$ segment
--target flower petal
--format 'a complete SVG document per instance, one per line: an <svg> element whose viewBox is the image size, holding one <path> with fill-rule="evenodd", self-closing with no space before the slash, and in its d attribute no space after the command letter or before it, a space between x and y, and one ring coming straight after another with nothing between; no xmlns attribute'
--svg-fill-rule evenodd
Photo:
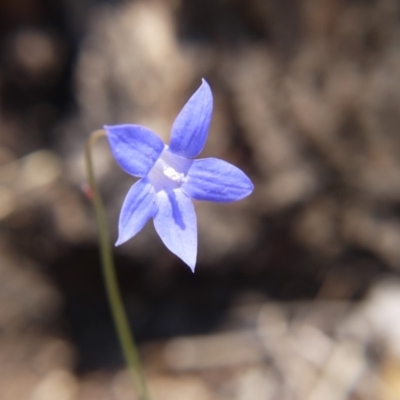
<svg viewBox="0 0 400 400"><path fill-rule="evenodd" d="M163 191L157 192L158 202L158 210L154 218L154 225L158 234L168 249L180 258L194 271L197 254L197 227L196 216L192 201L179 189L175 189L169 192Z"/></svg>
<svg viewBox="0 0 400 400"><path fill-rule="evenodd" d="M154 188L147 178L143 178L133 185L126 196L121 211L119 221L119 236L116 245L119 245L125 242L137 234L151 217L157 212L157 197Z"/></svg>
<svg viewBox="0 0 400 400"><path fill-rule="evenodd" d="M239 200L249 195L253 190L254 186L248 177L238 168L222 160L214 158L207 158L205 159L194 160L192 165L188 173L187 180L182 186L182 190L190 197L196 200L211 201L224 203Z"/></svg>
<svg viewBox="0 0 400 400"><path fill-rule="evenodd" d="M206 81L202 78L202 84L196 92L192 96L184 106L174 122L171 133L170 150L174 153L184 157L193 158L197 156L202 150L205 144L207 137L211 119L213 106L213 99L210 87Z"/></svg>
<svg viewBox="0 0 400 400"><path fill-rule="evenodd" d="M118 164L128 173L137 177L142 177L146 176L162 152L165 146L161 139L152 131L140 125L116 125L114 126L105 126L104 128L107 132L111 150Z"/></svg>

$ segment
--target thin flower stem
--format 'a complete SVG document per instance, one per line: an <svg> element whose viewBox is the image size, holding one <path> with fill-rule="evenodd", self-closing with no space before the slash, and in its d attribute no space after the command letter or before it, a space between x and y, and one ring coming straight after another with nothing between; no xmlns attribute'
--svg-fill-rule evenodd
<svg viewBox="0 0 400 400"><path fill-rule="evenodd" d="M89 183L91 191L90 196L92 200L97 221L101 260L105 284L109 302L119 340L128 368L130 372L140 400L150 400L143 371L135 342L128 321L124 308L115 270L114 263L103 202L99 192L94 173L92 154L93 147L99 138L105 137L108 134L103 130L97 130L91 134L86 144L85 155L86 165Z"/></svg>

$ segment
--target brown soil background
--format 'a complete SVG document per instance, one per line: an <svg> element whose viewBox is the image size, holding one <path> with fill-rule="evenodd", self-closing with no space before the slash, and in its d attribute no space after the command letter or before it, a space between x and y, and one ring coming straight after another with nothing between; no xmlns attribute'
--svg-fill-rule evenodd
<svg viewBox="0 0 400 400"><path fill-rule="evenodd" d="M105 298L98 258L94 215L81 187L86 181L82 151L89 133L105 124L138 123L153 129L167 142L173 119L204 76L211 85L214 97L214 114L208 142L201 157L220 157L239 166L254 180L255 194L241 202L225 205L198 203L199 255L195 274L164 248L150 223L137 237L115 251L118 273L132 325L139 342L154 399L393 400L400 399L400 3L396 0L166 0L162 1L12 0L0 2L0 399L77 400L135 398L125 372ZM114 162L105 142L96 147L96 169L114 239L121 202L133 181Z"/></svg>

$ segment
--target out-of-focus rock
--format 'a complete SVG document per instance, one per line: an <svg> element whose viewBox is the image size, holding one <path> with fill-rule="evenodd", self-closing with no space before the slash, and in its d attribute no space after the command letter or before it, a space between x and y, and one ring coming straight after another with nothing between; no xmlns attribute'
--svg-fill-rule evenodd
<svg viewBox="0 0 400 400"><path fill-rule="evenodd" d="M162 373L169 377L172 372L178 376L200 376L206 386L211 384L222 399L263 398L291 400L298 398L320 400L330 399L337 400L355 397L365 400L378 399L395 399L398 388L396 381L398 374L398 332L394 322L398 307L398 282L383 281L377 283L364 301L354 304L345 301L281 302L260 302L234 306L224 326L220 332L194 336L186 336L148 345L144 354L150 354L148 368L150 377Z"/></svg>
<svg viewBox="0 0 400 400"><path fill-rule="evenodd" d="M400 360L400 322L397 317L400 304L400 281L392 279L381 280L374 288L360 310L361 312L355 314L355 318L350 318L343 328L359 338L364 338L372 333L376 339L382 341L383 347L386 347L385 351L389 353L392 357Z"/></svg>
<svg viewBox="0 0 400 400"><path fill-rule="evenodd" d="M158 132L164 139L168 139L170 119L177 110L177 98L184 98L183 93L191 82L193 74L179 47L170 9L161 2L135 3L126 3L119 8L99 11L92 21L92 29L84 43L77 70L77 93L85 129L91 130L97 129L105 124L128 123L138 123L146 125Z"/></svg>
<svg viewBox="0 0 400 400"><path fill-rule="evenodd" d="M76 400L77 398L78 387L77 380L69 371L61 370L51 370L36 387L33 392L30 400L50 400L56 398L62 400Z"/></svg>
<svg viewBox="0 0 400 400"><path fill-rule="evenodd" d="M54 371L58 368L65 369L64 376L69 375L74 363L74 355L71 345L64 340L50 333L50 327L60 311L62 301L59 293L42 274L23 257L16 258L9 254L2 243L0 268L1 280L0 325L2 334L0 344L0 375L1 397L5 400L13 400L18 399L25 400L50 398L50 391L54 397L54 391L59 389L66 394L71 392L64 385L68 382L57 378ZM65 399L73 400L69 394ZM30 397L36 392L36 397ZM4 244L4 238L0 239Z"/></svg>
<svg viewBox="0 0 400 400"><path fill-rule="evenodd" d="M165 377L154 378L150 380L151 390L155 398L162 400L184 400L189 398L195 400L218 400L218 395L214 394L201 379L193 377L182 377L178 379Z"/></svg>

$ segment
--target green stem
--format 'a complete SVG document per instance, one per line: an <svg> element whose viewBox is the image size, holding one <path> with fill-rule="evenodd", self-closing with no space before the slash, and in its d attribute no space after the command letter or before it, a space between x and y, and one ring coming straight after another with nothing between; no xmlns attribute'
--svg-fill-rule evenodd
<svg viewBox="0 0 400 400"><path fill-rule="evenodd" d="M98 139L107 135L104 130L93 131L87 142L85 152L85 157L89 183L91 191L90 196L92 200L97 221L101 260L105 284L109 302L120 344L129 370L138 393L140 400L150 400L147 388L144 374L139 357L138 352L128 321L124 308L115 270L107 223L103 204L95 178L94 172L93 161L91 152L94 145Z"/></svg>

